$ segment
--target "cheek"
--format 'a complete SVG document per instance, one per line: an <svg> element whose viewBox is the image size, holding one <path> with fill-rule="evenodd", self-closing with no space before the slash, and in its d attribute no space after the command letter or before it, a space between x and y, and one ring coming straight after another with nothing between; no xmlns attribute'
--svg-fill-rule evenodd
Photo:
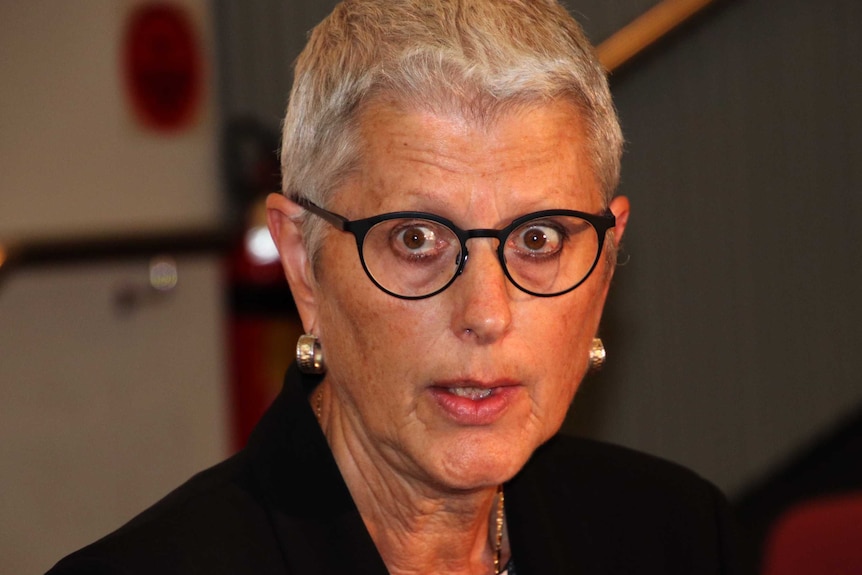
<svg viewBox="0 0 862 575"><path fill-rule="evenodd" d="M544 358L537 367L545 372L547 384L544 389L538 391L541 395L538 401L544 404L548 422L557 425L561 424L571 402L589 368L589 350L598 328L604 296L604 284L597 281L594 287L588 284L577 288L593 288L572 292L572 300L559 302L563 304L555 308L554 313L536 324L537 328L543 328L547 334L542 351L534 357Z"/></svg>
<svg viewBox="0 0 862 575"><path fill-rule="evenodd" d="M409 378L410 373L433 346L434 337L440 330L433 327L431 322L439 322L440 314L431 309L432 300L412 301L400 300L382 292L367 278L356 256L354 245L352 252L329 250L327 261L336 263L319 276L317 296L320 334L331 376L340 380L352 379L365 382L368 387L398 378ZM349 255L357 260L354 265L348 259Z"/></svg>

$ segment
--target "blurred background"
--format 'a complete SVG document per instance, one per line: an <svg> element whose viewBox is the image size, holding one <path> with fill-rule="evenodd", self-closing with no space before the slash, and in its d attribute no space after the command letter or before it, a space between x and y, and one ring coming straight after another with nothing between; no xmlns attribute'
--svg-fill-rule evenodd
<svg viewBox="0 0 862 575"><path fill-rule="evenodd" d="M321 0L28 0L2 0L0 12L0 573L41 573L63 555L119 526L191 475L235 451L279 387L301 327L262 226L261 198L278 188L278 130L291 82L291 66L309 30L335 3ZM620 193L631 197L632 217L602 329L609 364L583 384L564 430L630 446L682 463L719 485L732 501L742 524L749 572L781 574L780 534L811 540L791 518L815 517L820 539L862 541L862 518L845 515L862 494L862 101L862 4L855 0L700 0L569 0L569 6L612 67L612 86L627 142ZM613 61L620 29L648 47ZM650 30L661 20L683 22L653 42ZM832 537L829 517L846 519L839 537ZM698 5L674 20L667 8Z"/></svg>

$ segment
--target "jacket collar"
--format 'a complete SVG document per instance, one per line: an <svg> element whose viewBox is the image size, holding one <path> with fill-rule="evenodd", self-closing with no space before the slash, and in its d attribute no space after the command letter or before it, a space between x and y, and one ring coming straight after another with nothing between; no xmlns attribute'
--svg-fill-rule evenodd
<svg viewBox="0 0 862 575"><path fill-rule="evenodd" d="M385 575L387 571L343 480L330 450L307 399L310 392L322 378L301 375L294 363L288 371L282 390L252 433L246 450L251 461L252 471L263 498L290 573Z"/></svg>

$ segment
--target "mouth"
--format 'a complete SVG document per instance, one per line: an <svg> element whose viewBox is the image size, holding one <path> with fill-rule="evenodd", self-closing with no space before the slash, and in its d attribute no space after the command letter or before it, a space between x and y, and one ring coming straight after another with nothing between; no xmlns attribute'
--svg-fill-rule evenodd
<svg viewBox="0 0 862 575"><path fill-rule="evenodd" d="M494 388L471 387L463 386L465 387L453 387L443 388L445 392L449 393L456 396L473 400L480 400L491 396L494 391Z"/></svg>
<svg viewBox="0 0 862 575"><path fill-rule="evenodd" d="M430 391L440 409L450 419L465 425L485 425L493 423L503 416L513 402L517 401L520 387L517 383L509 380L483 381L460 380L440 383L431 387Z"/></svg>
<svg viewBox="0 0 862 575"><path fill-rule="evenodd" d="M432 386L437 390L462 398L477 400L482 400L502 392L508 388L517 387L519 382L504 378L498 379L487 379L460 378L450 380L437 382Z"/></svg>

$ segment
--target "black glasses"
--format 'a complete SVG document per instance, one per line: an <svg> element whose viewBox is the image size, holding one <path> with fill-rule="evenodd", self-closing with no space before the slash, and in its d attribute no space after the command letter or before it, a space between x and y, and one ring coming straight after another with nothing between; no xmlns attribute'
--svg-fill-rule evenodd
<svg viewBox="0 0 862 575"><path fill-rule="evenodd" d="M298 198L295 202L340 230L354 235L363 268L372 282L384 292L401 299L419 299L433 296L446 289L461 274L468 259L467 240L474 238L494 238L498 240L497 255L506 277L519 289L531 295L542 297L558 296L576 288L588 278L598 263L607 231L615 226L615 216L608 210L600 215L561 209L539 211L521 216L502 229L480 229L462 230L449 220L434 214L410 211L389 213L352 221L320 207L304 198Z"/></svg>

